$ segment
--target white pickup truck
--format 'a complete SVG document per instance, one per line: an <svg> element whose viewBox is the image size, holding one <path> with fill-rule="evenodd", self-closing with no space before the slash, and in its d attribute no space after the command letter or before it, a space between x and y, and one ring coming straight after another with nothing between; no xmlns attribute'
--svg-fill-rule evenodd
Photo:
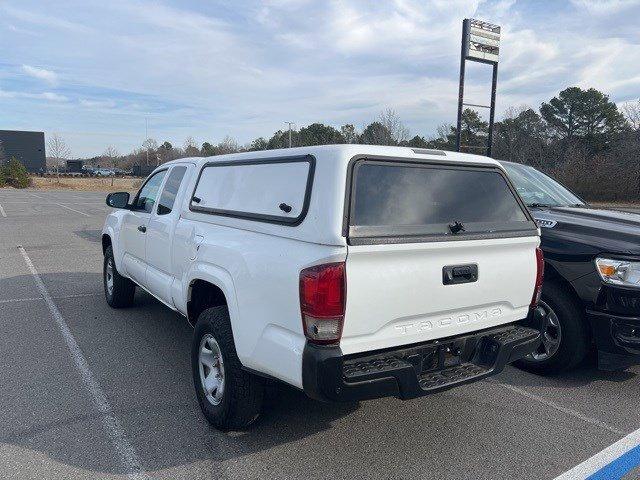
<svg viewBox="0 0 640 480"><path fill-rule="evenodd" d="M131 201L127 192L111 193L106 204L117 209L107 216L102 235L105 293L108 304L115 308L131 306L137 286L186 318L195 328L191 353L194 387L204 415L214 426L224 429L245 427L259 416L265 379L276 379L301 389L312 398L331 401L351 401L387 396L409 399L473 381L501 372L504 366L537 350L541 333L521 322L531 318L540 292L543 264L537 227L500 165L489 158L441 151L359 145L333 145L176 160L157 167Z"/></svg>

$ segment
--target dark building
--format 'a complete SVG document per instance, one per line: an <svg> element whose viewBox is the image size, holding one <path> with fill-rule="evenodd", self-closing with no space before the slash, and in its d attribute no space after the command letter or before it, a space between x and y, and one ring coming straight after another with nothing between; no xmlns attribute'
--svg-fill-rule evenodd
<svg viewBox="0 0 640 480"><path fill-rule="evenodd" d="M157 166L149 165L133 165L132 168L132 172L133 176L144 177L148 176L156 167Z"/></svg>
<svg viewBox="0 0 640 480"><path fill-rule="evenodd" d="M24 165L29 172L37 173L46 171L44 132L24 131L0 130L0 140L6 161L14 157Z"/></svg>
<svg viewBox="0 0 640 480"><path fill-rule="evenodd" d="M84 162L83 160L67 160L66 163L66 171L72 173L81 173L83 172L83 168Z"/></svg>

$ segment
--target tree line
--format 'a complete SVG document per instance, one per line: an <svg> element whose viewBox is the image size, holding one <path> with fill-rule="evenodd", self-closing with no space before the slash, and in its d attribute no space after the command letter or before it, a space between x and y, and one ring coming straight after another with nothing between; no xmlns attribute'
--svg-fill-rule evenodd
<svg viewBox="0 0 640 480"><path fill-rule="evenodd" d="M640 195L640 102L626 104L621 110L606 94L592 88L569 87L535 109L528 107L510 108L494 126L492 157L531 165L551 175L588 200L617 201L636 201ZM276 149L303 146L353 143L455 150L456 127L451 124L440 125L435 136L412 135L395 111L389 109L381 113L378 118L360 130L350 123L337 127L316 122L290 132L285 129L278 130L270 138L258 137L244 146L228 135L219 143L204 142L199 146L192 137L187 138L182 146L176 146L167 141L160 144L153 139L148 139L138 148L126 155L120 155L114 147L108 147L103 155L88 159L89 163L125 168L135 165L156 165L178 158L198 156L210 156L247 151ZM488 124L474 109L465 109L462 116L461 143L463 152L485 154L488 138ZM57 155L70 153L61 138L54 134L48 142Z"/></svg>

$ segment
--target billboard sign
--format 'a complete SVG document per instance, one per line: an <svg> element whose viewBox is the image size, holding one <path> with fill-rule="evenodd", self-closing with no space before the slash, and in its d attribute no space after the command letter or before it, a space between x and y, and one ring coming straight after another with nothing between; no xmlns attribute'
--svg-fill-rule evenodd
<svg viewBox="0 0 640 480"><path fill-rule="evenodd" d="M464 31L464 55L466 59L479 61L489 63L497 63L499 56L500 37L501 27L497 25L473 19L465 19L463 27Z"/></svg>

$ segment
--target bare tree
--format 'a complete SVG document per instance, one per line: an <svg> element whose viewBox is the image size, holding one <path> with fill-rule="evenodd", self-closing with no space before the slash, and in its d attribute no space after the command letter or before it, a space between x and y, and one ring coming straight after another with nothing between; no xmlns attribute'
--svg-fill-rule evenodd
<svg viewBox="0 0 640 480"><path fill-rule="evenodd" d="M185 140L183 148L184 150L184 154L188 157L200 156L200 150L196 142L193 137L189 136Z"/></svg>
<svg viewBox="0 0 640 480"><path fill-rule="evenodd" d="M143 141L142 147L144 151L145 149L146 155L146 164L149 165L149 158L151 157L156 159L156 164L159 165L159 158L156 154L157 152L158 144L156 140L152 138L148 138Z"/></svg>
<svg viewBox="0 0 640 480"><path fill-rule="evenodd" d="M380 114L378 120L389 132L393 140L397 145L408 140L410 134L409 130L400 119L395 110L388 108Z"/></svg>
<svg viewBox="0 0 640 480"><path fill-rule="evenodd" d="M114 168L114 175L111 176L111 186L114 186L115 170L117 164L118 158L121 156L115 146L109 145L105 150L102 157L110 166Z"/></svg>
<svg viewBox="0 0 640 480"><path fill-rule="evenodd" d="M119 152L115 146L111 145L108 145L103 154L103 157L110 159L113 159L120 156Z"/></svg>
<svg viewBox="0 0 640 480"><path fill-rule="evenodd" d="M235 153L240 151L240 147L237 141L233 138L227 135L217 146L218 154L226 154Z"/></svg>
<svg viewBox="0 0 640 480"><path fill-rule="evenodd" d="M58 184L59 182L59 170L62 163L70 157L71 153L69 147L61 136L54 132L49 138L47 142L47 149L49 154L48 158L52 166L55 167Z"/></svg>
<svg viewBox="0 0 640 480"><path fill-rule="evenodd" d="M623 104L622 109L623 114L633 129L637 131L640 130L640 99L634 102L628 102Z"/></svg>

